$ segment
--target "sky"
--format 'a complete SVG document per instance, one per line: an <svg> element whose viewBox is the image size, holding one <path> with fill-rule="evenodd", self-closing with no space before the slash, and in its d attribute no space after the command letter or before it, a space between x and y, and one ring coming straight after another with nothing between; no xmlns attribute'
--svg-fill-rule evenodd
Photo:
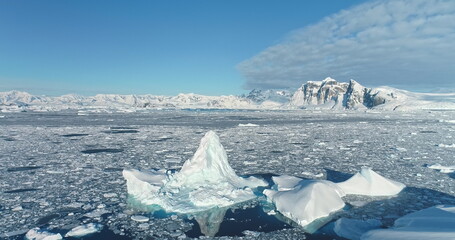
<svg viewBox="0 0 455 240"><path fill-rule="evenodd" d="M195 93L209 95L224 95L245 93L254 88L294 88L309 80L321 80L329 76L341 81L347 81L352 78L367 86L389 85L402 87L409 90L424 88L430 84L445 87L454 87L455 25L455 1L417 0L368 1L358 0L285 0L216 0L99 1L83 0L74 1L62 0L0 0L0 91L21 90L34 94L57 95L72 93L87 95L102 93L175 95L179 93Z"/></svg>

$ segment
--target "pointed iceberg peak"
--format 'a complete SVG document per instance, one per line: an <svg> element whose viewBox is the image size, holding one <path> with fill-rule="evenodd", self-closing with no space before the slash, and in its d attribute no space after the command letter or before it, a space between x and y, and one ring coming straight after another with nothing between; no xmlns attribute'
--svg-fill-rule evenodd
<svg viewBox="0 0 455 240"><path fill-rule="evenodd" d="M218 136L213 131L209 131L205 135L192 159L186 161L180 171L173 173L165 169L150 171L124 170L123 175L127 182L128 193L138 202L147 207L158 206L167 212L186 213L191 213L203 211L216 207L226 207L241 202L256 198L254 189L260 186L268 186L267 182L261 179L253 177L244 178L237 175L229 164L226 152L221 144Z"/></svg>
<svg viewBox="0 0 455 240"><path fill-rule="evenodd" d="M175 174L175 180L174 184L177 183L180 185L188 185L197 186L201 184L214 183L227 182L234 186L251 186L263 185L264 182L258 179L252 178L247 179L237 176L235 172L229 164L226 152L220 141L220 139L214 131L208 131L201 140L200 144L192 159L186 161L179 172Z"/></svg>
<svg viewBox="0 0 455 240"><path fill-rule="evenodd" d="M233 170L229 165L226 152L220 141L219 137L217 135L214 131L208 131L202 139L198 148L193 157L189 160L185 162L180 172L180 173L188 176L197 173L205 171L206 172L216 172L221 175L230 174L235 174Z"/></svg>
<svg viewBox="0 0 455 240"><path fill-rule="evenodd" d="M372 196L390 196L398 194L402 190L407 186L399 182L394 181L384 177L375 172L370 168L363 167L360 172L356 173L355 175L344 182L336 184L347 194L367 195Z"/></svg>

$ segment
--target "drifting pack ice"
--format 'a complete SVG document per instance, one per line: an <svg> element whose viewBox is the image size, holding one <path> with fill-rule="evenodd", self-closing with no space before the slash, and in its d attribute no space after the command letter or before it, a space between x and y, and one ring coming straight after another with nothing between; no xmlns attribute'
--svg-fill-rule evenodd
<svg viewBox="0 0 455 240"><path fill-rule="evenodd" d="M216 207L224 207L256 198L253 188L269 185L264 181L254 177L244 178L237 176L233 169L229 165L226 152L221 144L218 136L213 131L209 131L202 139L200 145L192 159L186 161L179 172L172 173L165 170L146 171L132 170L124 170L123 175L127 182L127 189L129 194L142 205L153 207L160 207L167 212L184 213L192 213L204 211Z"/></svg>

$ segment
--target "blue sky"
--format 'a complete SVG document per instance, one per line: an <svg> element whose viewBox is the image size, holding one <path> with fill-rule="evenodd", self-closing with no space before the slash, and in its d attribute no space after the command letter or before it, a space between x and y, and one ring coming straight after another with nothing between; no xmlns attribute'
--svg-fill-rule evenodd
<svg viewBox="0 0 455 240"><path fill-rule="evenodd" d="M347 38L365 40L360 33L374 26L393 26L393 21L400 22L399 17L387 23L379 23L381 14L397 15L388 1L357 1L323 0L314 1L242 0L218 1L209 0L175 1L92 1L87 0L69 1L0 0L0 91L16 89L36 94L57 95L72 93L87 95L102 93L175 95L184 91L208 95L241 94L252 88L295 87L308 80L319 80L329 75L343 81L353 78L366 85L406 85L402 80L409 72L397 70L412 69L416 65L420 70L411 74L416 84L424 82L419 77L423 72L425 76L434 74L443 79L440 86L454 84L450 80L455 70L449 70L454 56L450 51L452 46L453 25L443 26L434 35L434 41L421 42L420 36L404 35L400 32L381 34L381 28L369 38L377 36L384 38L375 47L382 46L390 39L399 39L390 46L385 46L382 53L369 51L359 54L354 47L369 48L367 43L356 42L346 43ZM452 4L444 5L435 0L430 3L442 7L417 16L417 20L440 13L451 16ZM398 65L390 56L392 49L406 48L396 61L404 64L392 72L390 67ZM377 7L386 6L384 11L374 18L364 12ZM357 63L345 60L350 55L358 58ZM339 30L343 26L352 28L345 33ZM388 81L382 81L378 76L388 77ZM339 49L351 50L353 54L344 52ZM359 26L358 22L366 22L366 26ZM416 61L419 57L432 59ZM412 4L412 10L421 8ZM332 42L325 45L320 42Z"/></svg>
<svg viewBox="0 0 455 240"><path fill-rule="evenodd" d="M95 1L88 0L68 1L0 0L0 86L0 90L20 89L38 94L57 95L67 93L91 94L100 93L147 94L145 93L171 95L183 92L192 92L204 94L237 94L245 92L243 87L245 80L236 68L238 63L254 55L269 46L276 43L290 31L317 21L323 17L355 4L360 1L252 1L237 0L221 1L204 0L180 1Z"/></svg>

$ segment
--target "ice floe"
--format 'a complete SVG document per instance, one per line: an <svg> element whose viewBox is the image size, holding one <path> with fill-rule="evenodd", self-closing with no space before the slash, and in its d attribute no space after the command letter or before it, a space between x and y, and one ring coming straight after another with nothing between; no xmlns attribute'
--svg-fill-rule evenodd
<svg viewBox="0 0 455 240"><path fill-rule="evenodd" d="M237 176L233 169L229 165L226 152L221 144L218 136L212 131L208 131L202 139L200 145L192 159L186 161L179 172L172 173L165 170L150 171L124 170L123 175L127 182L128 193L137 201L141 204L147 206L158 206L168 212L187 213L199 212L215 207L223 207L228 206L255 198L256 196L253 191L255 187L269 185L264 181L254 177L244 178Z"/></svg>
<svg viewBox="0 0 455 240"><path fill-rule="evenodd" d="M148 222L149 220L149 218L144 216L138 215L135 215L131 216L131 218L133 221L140 222Z"/></svg>
<svg viewBox="0 0 455 240"><path fill-rule="evenodd" d="M455 144L438 144L439 147L446 148L455 148Z"/></svg>
<svg viewBox="0 0 455 240"><path fill-rule="evenodd" d="M421 240L434 239L455 239L455 206L451 205L439 205L409 214L397 219L394 223L393 228L385 229L372 230L360 236L362 240L376 240L399 239L416 240L423 239Z"/></svg>
<svg viewBox="0 0 455 240"><path fill-rule="evenodd" d="M67 233L66 232L65 237L77 237L75 238L83 237L87 235L96 233L102 230L103 226L103 225L96 223L89 223L84 225L78 226L72 229Z"/></svg>
<svg viewBox="0 0 455 240"><path fill-rule="evenodd" d="M243 124L241 123L237 125L240 127L257 127L260 125L251 123Z"/></svg>
<svg viewBox="0 0 455 240"><path fill-rule="evenodd" d="M57 240L62 239L62 238L61 234L57 233L58 234L47 232L49 231L42 230L39 228L33 228L27 232L24 238L24 239L31 240Z"/></svg>
<svg viewBox="0 0 455 240"><path fill-rule="evenodd" d="M451 166L443 166L440 164L432 164L427 166L428 168L438 170L443 173L451 173L455 171L455 165Z"/></svg>

